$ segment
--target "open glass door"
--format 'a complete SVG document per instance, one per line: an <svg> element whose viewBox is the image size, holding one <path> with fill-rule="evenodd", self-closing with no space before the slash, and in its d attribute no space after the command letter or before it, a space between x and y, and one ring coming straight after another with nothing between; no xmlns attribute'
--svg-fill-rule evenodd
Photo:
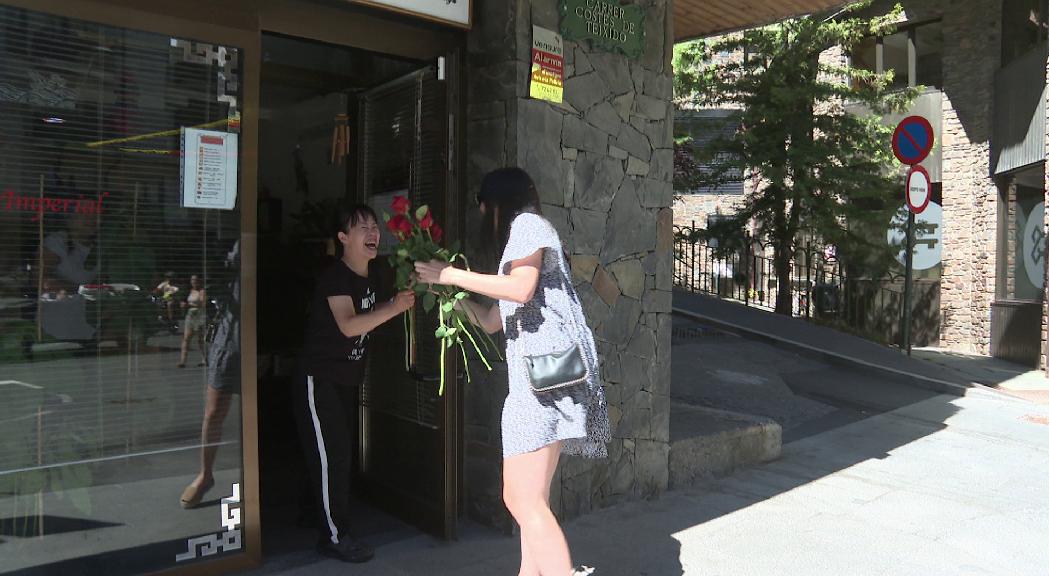
<svg viewBox="0 0 1049 576"><path fill-rule="evenodd" d="M437 324L436 313L426 314L420 305L416 309L415 342L410 369L406 360L406 335L403 321L390 322L373 332L367 375L361 393L361 429L357 484L373 502L427 531L445 538L454 538L458 506L461 434L459 381L449 377L444 394L438 396L439 349L433 334ZM459 236L459 155L455 152L459 118L458 60L450 57L371 90L359 98L358 194L380 212L389 211L394 196L406 195L414 206L429 205L449 239ZM380 253L380 260L390 253L395 241L387 232ZM458 373L453 355L449 355L448 375Z"/></svg>

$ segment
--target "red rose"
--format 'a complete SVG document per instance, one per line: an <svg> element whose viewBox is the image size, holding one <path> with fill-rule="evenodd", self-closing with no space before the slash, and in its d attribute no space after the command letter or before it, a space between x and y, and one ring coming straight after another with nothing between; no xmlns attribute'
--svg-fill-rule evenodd
<svg viewBox="0 0 1049 576"><path fill-rule="evenodd" d="M399 222L399 231L404 238L408 237L412 235L413 228L411 223L409 219L406 217Z"/></svg>
<svg viewBox="0 0 1049 576"><path fill-rule="evenodd" d="M392 208L396 214L401 215L407 214L410 208L410 202L407 197L403 196L395 196L392 204Z"/></svg>
<svg viewBox="0 0 1049 576"><path fill-rule="evenodd" d="M387 227L391 233L392 233L400 239L403 239L411 234L412 228L410 221L403 214L399 214L391 218L387 223Z"/></svg>
<svg viewBox="0 0 1049 576"><path fill-rule="evenodd" d="M441 229L439 225L433 224L429 229L430 236L435 243L440 243L443 234Z"/></svg>
<svg viewBox="0 0 1049 576"><path fill-rule="evenodd" d="M424 230L429 230L434 224L433 218L428 211L423 218L419 220L419 226Z"/></svg>

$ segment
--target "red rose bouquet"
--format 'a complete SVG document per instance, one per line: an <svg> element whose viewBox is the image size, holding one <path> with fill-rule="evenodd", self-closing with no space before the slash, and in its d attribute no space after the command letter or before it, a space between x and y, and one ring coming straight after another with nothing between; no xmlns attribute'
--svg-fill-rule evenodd
<svg viewBox="0 0 1049 576"><path fill-rule="evenodd" d="M452 263L461 261L469 268L468 262L455 245L447 248L441 246L442 230L435 222L428 206L424 205L412 211L410 202L405 196L396 196L392 204L393 216L387 213L383 215L387 228L399 242L389 260L396 272L396 285L399 290L413 289L421 299L423 308L427 313L437 307L439 324L434 335L440 342L440 383L439 394L443 394L445 379L445 356L447 350L457 345L461 351L468 382L470 378L469 363L466 349L467 341L472 346L488 370L492 369L482 350L498 353L488 334L478 328L467 318L465 310L455 305L468 296L466 292L452 286L421 284L413 281L414 262L436 260ZM409 310L405 317L407 351L406 356L406 369L410 369L415 327L414 310Z"/></svg>

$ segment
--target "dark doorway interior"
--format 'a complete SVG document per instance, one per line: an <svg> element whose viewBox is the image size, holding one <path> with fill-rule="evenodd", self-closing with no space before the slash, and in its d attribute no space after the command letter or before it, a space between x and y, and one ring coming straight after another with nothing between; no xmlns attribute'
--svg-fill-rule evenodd
<svg viewBox="0 0 1049 576"><path fill-rule="evenodd" d="M306 474L291 408L291 388L315 274L334 257L328 228L338 202L366 200L359 188L358 121L360 97L373 89L422 68L425 64L361 50L268 34L262 40L258 229L258 322L260 482L264 554L268 557L312 549L316 539ZM359 535L378 545L415 535L416 528L378 509L373 498L357 497Z"/></svg>

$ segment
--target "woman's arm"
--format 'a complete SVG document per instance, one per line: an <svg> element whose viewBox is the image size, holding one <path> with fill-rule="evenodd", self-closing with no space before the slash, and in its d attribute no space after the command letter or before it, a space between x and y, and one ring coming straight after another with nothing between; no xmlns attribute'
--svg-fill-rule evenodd
<svg viewBox="0 0 1049 576"><path fill-rule="evenodd" d="M505 300L521 304L531 300L537 287L544 249L540 249L530 255L510 262L510 272L506 275L483 274L455 268L444 262L437 261L425 262L417 262L415 266L421 283L455 285L469 291L500 300Z"/></svg>
<svg viewBox="0 0 1049 576"><path fill-rule="evenodd" d="M334 318L342 334L348 338L359 336L369 332L407 310L414 304L414 293L410 291L403 291L398 293L392 301L377 305L373 310L366 313L356 314L352 296L331 296L327 299Z"/></svg>
<svg viewBox="0 0 1049 576"><path fill-rule="evenodd" d="M460 309L464 310L467 317L473 324L479 327L489 334L493 334L502 330L503 326L498 304L492 305L486 309L482 304L467 300L462 300L457 303Z"/></svg>

